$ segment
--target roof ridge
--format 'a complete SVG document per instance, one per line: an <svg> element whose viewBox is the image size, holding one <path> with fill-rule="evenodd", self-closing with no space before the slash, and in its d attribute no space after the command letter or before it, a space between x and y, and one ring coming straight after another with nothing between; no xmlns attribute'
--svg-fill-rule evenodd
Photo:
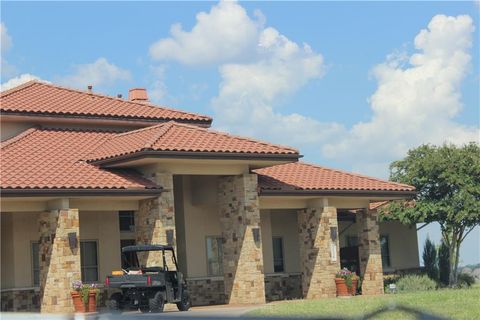
<svg viewBox="0 0 480 320"><path fill-rule="evenodd" d="M41 82L35 79L33 79L28 81L27 81L9 89L2 91L0 96L3 97L7 96L13 93L28 87L36 83L40 83Z"/></svg>
<svg viewBox="0 0 480 320"><path fill-rule="evenodd" d="M117 137L120 136L122 136L132 134L139 132L150 130L155 128L158 127L164 126L167 123L172 122L174 121L167 121L169 122L165 122L158 124L141 128L133 130L126 131L118 134Z"/></svg>
<svg viewBox="0 0 480 320"><path fill-rule="evenodd" d="M146 141L144 147L145 149L150 148L164 135L173 127L174 123L174 121L169 121L162 126L158 126L162 129L150 139Z"/></svg>
<svg viewBox="0 0 480 320"><path fill-rule="evenodd" d="M11 145L23 139L34 132L39 130L42 128L39 126L34 126L32 127L27 129L19 134L8 139L2 142L1 143L1 147L0 147L2 150Z"/></svg>
<svg viewBox="0 0 480 320"><path fill-rule="evenodd" d="M392 183L398 185L399 185L410 188L413 187L410 185L396 182L388 180L386 180L374 177L361 174L357 173L350 172L338 169L322 166L316 164L300 161L297 162L303 164L313 167L321 169L324 169L340 173L349 175L350 176L359 177L379 182L388 183Z"/></svg>
<svg viewBox="0 0 480 320"><path fill-rule="evenodd" d="M217 130L209 128L202 128L194 125L182 123L177 123L179 122L171 121L176 123L174 125L181 126L205 131L209 133L225 135L230 137L235 138L246 141L262 144L268 146L272 146L280 148L288 149L297 153L299 153L299 150L290 146L283 145L266 142L262 140L257 140L253 138L240 136Z"/></svg>
<svg viewBox="0 0 480 320"><path fill-rule="evenodd" d="M2 97L6 96L12 93L35 84L39 84L44 85L58 89L83 94L91 95L112 100L119 101L126 103L137 105L141 105L146 106L152 108L160 108L171 111L195 116L205 118L206 121L212 121L213 119L208 116L196 113L173 108L154 104L150 103L132 101L112 96L105 94L94 92L89 92L82 90L74 88L64 86L56 84L48 83L40 81L34 79L15 87L5 91L1 95Z"/></svg>

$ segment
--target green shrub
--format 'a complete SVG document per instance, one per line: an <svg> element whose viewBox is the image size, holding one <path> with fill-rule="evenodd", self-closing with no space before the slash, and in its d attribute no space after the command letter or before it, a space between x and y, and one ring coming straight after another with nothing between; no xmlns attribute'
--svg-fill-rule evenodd
<svg viewBox="0 0 480 320"><path fill-rule="evenodd" d="M473 275L465 273L461 273L458 275L457 286L460 288L468 288L472 286L475 282L475 279Z"/></svg>
<svg viewBox="0 0 480 320"><path fill-rule="evenodd" d="M425 275L406 275L398 280L396 283L397 289L400 292L409 292L420 291L435 290L437 286L436 282Z"/></svg>
<svg viewBox="0 0 480 320"><path fill-rule="evenodd" d="M449 258L449 249L447 245L442 241L438 251L439 280L441 284L442 284L446 286L449 284L449 275L450 271Z"/></svg>
<svg viewBox="0 0 480 320"><path fill-rule="evenodd" d="M425 268L425 270L427 274L431 279L436 280L438 279L437 255L437 251L433 242L428 238L427 238L424 245L423 254L422 256Z"/></svg>

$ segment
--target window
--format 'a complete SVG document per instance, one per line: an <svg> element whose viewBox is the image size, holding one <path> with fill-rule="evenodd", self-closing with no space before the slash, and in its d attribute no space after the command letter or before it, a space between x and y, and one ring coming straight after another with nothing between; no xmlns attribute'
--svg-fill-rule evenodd
<svg viewBox="0 0 480 320"><path fill-rule="evenodd" d="M122 269L127 269L131 267L136 265L136 253L134 252L128 252L126 253L121 253L121 257ZM126 240L121 240L120 243L120 247L122 248L128 246L135 245L135 243L136 243L134 239L130 239Z"/></svg>
<svg viewBox="0 0 480 320"><path fill-rule="evenodd" d="M353 247L358 246L358 236L352 236L350 235L346 237L346 243L347 247Z"/></svg>
<svg viewBox="0 0 480 320"><path fill-rule="evenodd" d="M283 244L283 239L280 237L273 237L272 244L273 242L273 260L274 272L284 272L284 265Z"/></svg>
<svg viewBox="0 0 480 320"><path fill-rule="evenodd" d="M215 236L210 236L206 238L207 258L207 272L209 276L218 276L223 275L223 251L222 238Z"/></svg>
<svg viewBox="0 0 480 320"><path fill-rule="evenodd" d="M39 286L40 282L39 275L40 277L39 258L39 243L37 242L32 242L31 247L32 265L33 285L34 286Z"/></svg>
<svg viewBox="0 0 480 320"><path fill-rule="evenodd" d="M383 268L392 266L391 265L390 263L389 244L389 240L388 236L384 235L381 235L380 238L381 252L382 262L382 266Z"/></svg>
<svg viewBox="0 0 480 320"><path fill-rule="evenodd" d="M134 211L119 211L119 223L120 231L127 232L134 231L135 224L134 217Z"/></svg>
<svg viewBox="0 0 480 320"><path fill-rule="evenodd" d="M98 264L97 245L97 241L80 241L81 272L82 282L94 282L98 281Z"/></svg>

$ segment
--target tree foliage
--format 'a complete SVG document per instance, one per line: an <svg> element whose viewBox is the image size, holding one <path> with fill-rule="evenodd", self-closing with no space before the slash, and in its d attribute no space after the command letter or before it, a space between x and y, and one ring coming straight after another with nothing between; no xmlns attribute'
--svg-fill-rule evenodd
<svg viewBox="0 0 480 320"><path fill-rule="evenodd" d="M460 147L445 144L441 146L424 145L409 151L406 158L392 163L390 167L390 178L394 181L415 186L417 193L414 206L407 202L393 202L383 210L388 210L389 218L398 220L406 224L439 222L441 228L443 241L449 249L449 256L450 268L449 285L456 284L459 255L459 249L462 242L471 230L480 223L480 146L476 143L471 143Z"/></svg>

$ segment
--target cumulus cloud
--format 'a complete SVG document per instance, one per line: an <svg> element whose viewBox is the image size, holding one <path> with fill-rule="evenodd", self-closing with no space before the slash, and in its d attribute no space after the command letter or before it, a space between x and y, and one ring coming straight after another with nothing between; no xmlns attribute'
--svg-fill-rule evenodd
<svg viewBox="0 0 480 320"><path fill-rule="evenodd" d="M180 24L173 24L170 31L171 37L162 39L153 44L150 48L150 54L153 59L162 60L173 60L190 65L196 65L234 61L242 60L248 58L253 53L251 49L257 45L257 40L263 19L260 17L256 20L251 19L243 7L232 1L222 1L217 5L213 6L210 12L201 12L197 14L195 26L189 31L185 31Z"/></svg>
<svg viewBox="0 0 480 320"><path fill-rule="evenodd" d="M20 85L29 81L34 80L40 80L45 82L49 82L47 81L41 80L40 78L34 75L26 73L27 74L22 74L16 77L9 80L1 85L1 91L4 91Z"/></svg>
<svg viewBox="0 0 480 320"><path fill-rule="evenodd" d="M129 71L121 68L109 62L104 58L98 58L97 60L91 63L75 65L72 74L58 78L56 82L68 86L84 89L89 85L98 86L110 86L114 84L118 81L124 81L132 79Z"/></svg>
<svg viewBox="0 0 480 320"><path fill-rule="evenodd" d="M454 17L437 14L430 22L427 28L420 31L414 41L417 52L409 56L401 55L389 55L386 61L374 67L372 73L378 83L378 87L369 100L373 114L370 121L357 124L323 147L323 155L339 161L343 159L355 159L357 170L366 171L371 174L382 175L390 161L404 157L408 149L424 143L440 144L446 142L460 144L472 141L479 141L479 129L456 123L454 117L462 110L461 91L461 84L469 69L471 58L470 51L474 29L472 18L465 15Z"/></svg>

